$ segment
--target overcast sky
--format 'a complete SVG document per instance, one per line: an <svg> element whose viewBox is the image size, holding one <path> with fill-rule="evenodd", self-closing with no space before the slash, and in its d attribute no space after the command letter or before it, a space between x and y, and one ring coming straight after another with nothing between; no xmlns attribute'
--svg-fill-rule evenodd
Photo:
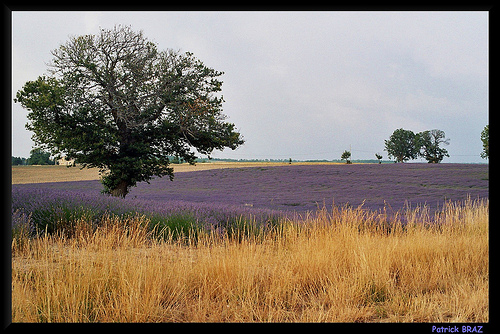
<svg viewBox="0 0 500 334"><path fill-rule="evenodd" d="M223 82L224 112L242 133L246 143L237 150L215 151L213 157L242 159L339 159L342 152L351 148L353 159L374 159L377 152L388 159L383 145L395 129L402 128L417 132L433 129L444 130L451 143L446 148L451 156L442 162L486 162L478 156L483 149L479 134L488 122L488 12L355 12L224 12L110 12L73 12L13 11L12 16L12 99L25 82L47 73L47 64L51 59L50 51L64 43L70 35L97 34L100 28L111 28L116 24L131 25L133 29L140 30L161 48L192 52L209 67L226 73L220 78ZM12 155L28 157L33 144L30 133L24 128L27 112L18 104L12 103Z"/></svg>

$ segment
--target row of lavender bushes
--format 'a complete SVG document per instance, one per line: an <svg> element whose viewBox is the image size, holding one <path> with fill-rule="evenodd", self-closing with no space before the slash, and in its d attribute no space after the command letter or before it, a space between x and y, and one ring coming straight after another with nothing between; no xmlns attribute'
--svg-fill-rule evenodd
<svg viewBox="0 0 500 334"><path fill-rule="evenodd" d="M197 203L182 201L163 201L132 199L121 199L103 195L80 193L76 191L63 192L45 188L34 188L18 187L13 184L12 195L12 224L13 236L21 234L31 237L46 233L64 232L65 235L71 236L79 219L87 219L96 228L105 215L114 215L126 217L138 215L144 215L149 222L149 228L159 237L169 234L175 238L184 237L195 237L200 231L216 231L217 233L246 235L260 232L275 227L285 215L282 211L209 203Z"/></svg>

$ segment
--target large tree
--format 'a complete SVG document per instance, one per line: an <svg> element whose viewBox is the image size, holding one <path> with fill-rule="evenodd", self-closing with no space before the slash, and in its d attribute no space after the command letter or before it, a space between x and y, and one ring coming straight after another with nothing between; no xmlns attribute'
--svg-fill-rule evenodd
<svg viewBox="0 0 500 334"><path fill-rule="evenodd" d="M440 144L449 145L449 139L445 139L445 132L437 129L429 130L417 134L418 146L420 147L420 151L419 155L426 159L430 163L438 163L442 161L445 156L449 157L448 151L445 149L440 147Z"/></svg>
<svg viewBox="0 0 500 334"><path fill-rule="evenodd" d="M385 149L388 153L389 158L393 156L396 160L396 162L403 162L407 161L411 159L417 159L419 152L419 148L418 143L416 139L416 135L410 130L406 130L401 128L394 131L389 140L385 140Z"/></svg>
<svg viewBox="0 0 500 334"><path fill-rule="evenodd" d="M104 191L116 196L125 197L131 187L142 181L148 181L154 176L168 176L173 180L173 173L168 156L177 156L193 164L196 157L193 148L199 153L208 155L215 149L236 148L244 142L233 124L225 121L226 116L222 114L223 97L215 94L221 90L222 81L217 78L224 73L207 67L190 52L182 53L171 50L159 51L154 43L127 26L116 26L110 30L101 29L99 34L73 37L52 52L53 58L48 76L42 76L35 80L27 82L14 99L29 111L27 129L33 131L35 142L50 150L52 154L70 156L84 167L99 167L103 173Z"/></svg>

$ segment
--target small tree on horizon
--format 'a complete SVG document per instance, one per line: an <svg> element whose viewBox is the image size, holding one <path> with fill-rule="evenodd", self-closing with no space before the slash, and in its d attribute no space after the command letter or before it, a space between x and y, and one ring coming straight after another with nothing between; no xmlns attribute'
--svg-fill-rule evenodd
<svg viewBox="0 0 500 334"><path fill-rule="evenodd" d="M377 153L375 153L376 158L378 159L378 163L381 164L382 155L381 155Z"/></svg>
<svg viewBox="0 0 500 334"><path fill-rule="evenodd" d="M352 153L346 150L342 153L341 158L341 160L346 160L346 164L350 164L351 162L350 160L351 154Z"/></svg>

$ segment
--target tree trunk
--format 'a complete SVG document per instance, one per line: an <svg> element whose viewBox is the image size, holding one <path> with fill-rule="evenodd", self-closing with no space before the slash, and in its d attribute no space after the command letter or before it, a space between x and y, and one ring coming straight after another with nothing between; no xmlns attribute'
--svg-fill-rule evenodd
<svg viewBox="0 0 500 334"><path fill-rule="evenodd" d="M128 193L128 182L125 180L121 180L117 186L117 187L111 190L110 193L112 196L116 197L120 197L125 198L125 197Z"/></svg>

